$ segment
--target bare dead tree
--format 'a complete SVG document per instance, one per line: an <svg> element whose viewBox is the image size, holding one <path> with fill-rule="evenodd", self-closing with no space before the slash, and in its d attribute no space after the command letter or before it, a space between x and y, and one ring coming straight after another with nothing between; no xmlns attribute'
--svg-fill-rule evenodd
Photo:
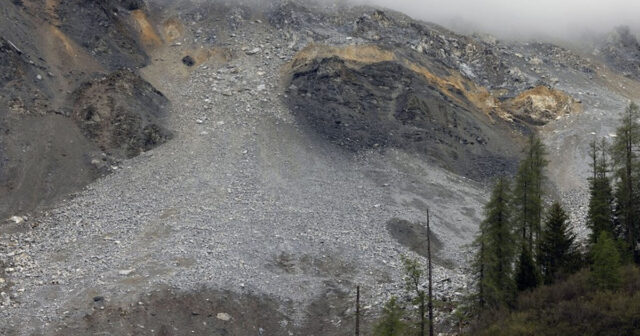
<svg viewBox="0 0 640 336"><path fill-rule="evenodd" d="M431 237L430 224L430 216L428 208L427 211L427 245L428 267L428 303L429 325L429 336L434 336L433 315L433 305L432 284L432 267L431 246L431 242L430 235Z"/></svg>
<svg viewBox="0 0 640 336"><path fill-rule="evenodd" d="M360 287L358 284L357 288L356 299L356 316L355 335L358 336L360 335L360 291Z"/></svg>

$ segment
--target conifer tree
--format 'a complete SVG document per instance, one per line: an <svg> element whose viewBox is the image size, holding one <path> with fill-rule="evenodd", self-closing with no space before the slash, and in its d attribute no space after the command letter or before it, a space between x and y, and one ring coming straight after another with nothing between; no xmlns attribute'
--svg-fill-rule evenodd
<svg viewBox="0 0 640 336"><path fill-rule="evenodd" d="M519 233L520 239L527 243L528 247L533 251L537 250L535 244L541 233L542 201L542 186L544 178L544 169L548 163L545 157L546 153L545 148L540 139L534 135L530 135L525 157L520 163L515 182L514 197L515 222L519 228Z"/></svg>
<svg viewBox="0 0 640 336"><path fill-rule="evenodd" d="M478 302L481 307L497 307L511 302L515 291L512 275L513 271L512 265L514 260L515 246L515 236L513 230L509 206L510 192L508 182L502 177L497 182L493 189L490 200L485 207L485 219L480 225L480 233L476 240L478 248L475 264L475 272L477 277L478 291Z"/></svg>
<svg viewBox="0 0 640 336"><path fill-rule="evenodd" d="M640 260L636 246L638 239L638 229L640 225L640 207L637 205L640 199L639 194L640 181L638 152L640 149L640 124L638 120L640 117L640 110L636 104L632 103L626 108L623 116L621 126L618 127L612 148L612 157L616 170L615 172L617 180L615 193L617 209L616 207L616 214L620 224L623 235L633 257L636 262L640 262Z"/></svg>
<svg viewBox="0 0 640 336"><path fill-rule="evenodd" d="M486 237L483 230L483 226L481 225L479 234L476 238L473 245L477 248L477 252L473 260L473 271L477 285L477 302L478 308L483 309L486 305L486 296L487 290L485 289L488 280L486 276L486 272L485 269L489 261L486 253L485 242Z"/></svg>
<svg viewBox="0 0 640 336"><path fill-rule="evenodd" d="M523 291L537 287L538 283L538 273L535 264L531 255L529 247L523 244L518 261L516 268L516 276L515 278L516 286L519 291Z"/></svg>
<svg viewBox="0 0 640 336"><path fill-rule="evenodd" d="M614 234L613 211L613 194L608 174L609 168L609 163L607 157L607 152L608 146L604 137L599 145L594 139L590 145L590 153L592 172L592 176L589 180L590 196L587 222L587 226L591 229L590 240L593 245L601 231L607 231L612 235Z"/></svg>
<svg viewBox="0 0 640 336"><path fill-rule="evenodd" d="M392 297L384 306L382 316L374 328L374 336L405 336L407 328L406 323L402 320L403 316L403 309L397 302L396 297Z"/></svg>
<svg viewBox="0 0 640 336"><path fill-rule="evenodd" d="M540 244L540 263L545 283L550 284L559 272L570 264L574 255L574 246L575 236L570 229L567 215L561 206L558 202L554 202L549 211L545 224Z"/></svg>
<svg viewBox="0 0 640 336"><path fill-rule="evenodd" d="M614 240L610 236L608 232L604 231L599 235L596 243L593 248L593 262L591 275L591 279L594 285L599 289L607 289L612 290L617 288L620 284L621 279L620 270L620 256Z"/></svg>
<svg viewBox="0 0 640 336"><path fill-rule="evenodd" d="M531 138L529 148L529 156L528 158L530 167L529 170L532 177L532 200L531 198L533 213L530 234L529 238L530 246L533 246L534 239L539 240L541 235L542 230L541 224L543 213L543 192L544 170L548 163L545 157L547 153L545 147L539 137L535 136Z"/></svg>

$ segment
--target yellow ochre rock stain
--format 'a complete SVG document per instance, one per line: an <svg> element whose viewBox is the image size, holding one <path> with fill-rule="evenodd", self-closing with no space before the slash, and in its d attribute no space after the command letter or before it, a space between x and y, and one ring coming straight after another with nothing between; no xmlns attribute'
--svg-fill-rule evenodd
<svg viewBox="0 0 640 336"><path fill-rule="evenodd" d="M163 44L163 40L159 36L152 24L149 21L145 12L138 9L131 12L132 16L135 20L140 30L140 39L145 47L158 47Z"/></svg>
<svg viewBox="0 0 640 336"><path fill-rule="evenodd" d="M341 47L312 44L297 53L293 59L288 64L285 70L291 71L309 64L312 60L333 57L337 57L347 61L348 65L354 67L370 64L393 61L398 62L408 69L424 77L428 83L450 99L460 105L472 107L485 113L490 119L494 115L511 122L515 113L523 114L530 113L533 120L547 121L561 114L572 113L580 110L580 105L570 96L562 91L542 86L522 92L517 96L502 102L498 99L503 93L498 91L492 92L486 88L466 78L456 71L450 69L447 75L441 76L435 74L425 66L400 57L392 51L386 50L374 45L352 45Z"/></svg>

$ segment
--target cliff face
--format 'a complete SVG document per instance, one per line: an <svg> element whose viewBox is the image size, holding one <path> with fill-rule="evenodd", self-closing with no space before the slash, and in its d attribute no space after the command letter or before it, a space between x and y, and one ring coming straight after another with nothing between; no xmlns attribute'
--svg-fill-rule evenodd
<svg viewBox="0 0 640 336"><path fill-rule="evenodd" d="M293 61L288 103L296 116L311 129L323 135L340 147L354 151L394 147L424 155L454 172L477 179L481 179L507 173L513 171L518 154L517 147L505 144L519 141L519 136L514 134L510 124L483 102L479 107L475 103L477 89L473 83L450 75L444 67L432 65L431 69L397 58L394 53L369 47L373 50L354 51L352 57L345 56L341 50L325 54L318 52L310 59L300 55ZM374 53L380 57L367 57L369 53ZM434 72L443 73L439 78ZM309 50L304 50L299 54L306 54Z"/></svg>
<svg viewBox="0 0 640 336"><path fill-rule="evenodd" d="M344 148L357 151L374 148L395 147L420 153L458 174L480 180L513 173L518 160L519 144L525 136L539 126L557 118L579 112L580 104L566 92L543 85L518 92L520 83L504 84L505 88L496 91L481 85L482 81L466 67L461 65L462 71L445 65L436 57L399 46L392 48L379 47L374 44L352 45L334 47L314 44L300 51L289 65L290 83L287 100L292 111L312 129L324 135L331 141ZM515 92L515 97L508 97L506 92Z"/></svg>

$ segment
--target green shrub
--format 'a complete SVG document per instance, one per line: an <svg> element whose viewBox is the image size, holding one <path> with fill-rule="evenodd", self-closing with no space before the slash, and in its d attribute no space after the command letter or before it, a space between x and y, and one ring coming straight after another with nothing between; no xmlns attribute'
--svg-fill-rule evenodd
<svg viewBox="0 0 640 336"><path fill-rule="evenodd" d="M603 230L599 236L596 243L593 248L593 256L592 275L591 280L596 287L600 289L616 289L620 284L620 268L621 262L619 253L615 242L607 232Z"/></svg>
<svg viewBox="0 0 640 336"><path fill-rule="evenodd" d="M640 270L635 266L630 265L620 269L619 285L616 291L596 289L593 285L593 273L589 270L583 270L563 281L547 286L543 286L530 292L519 294L515 308L511 311L505 310L484 312L470 331L469 335L556 335L560 336L581 335L623 335L640 336Z"/></svg>
<svg viewBox="0 0 640 336"><path fill-rule="evenodd" d="M374 328L374 336L401 336L406 334L407 326L403 319L403 315L404 313L402 307L397 302L397 298L393 297L384 305L383 313L380 319Z"/></svg>

